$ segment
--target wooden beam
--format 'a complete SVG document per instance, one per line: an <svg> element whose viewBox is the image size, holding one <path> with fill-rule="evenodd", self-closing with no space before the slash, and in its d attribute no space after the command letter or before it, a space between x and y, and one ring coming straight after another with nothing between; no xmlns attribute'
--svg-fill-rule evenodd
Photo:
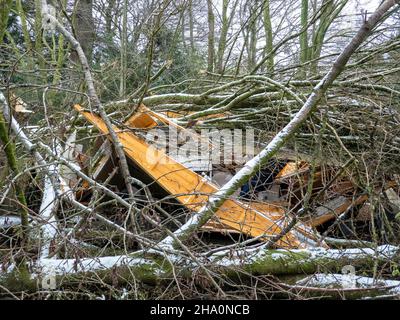
<svg viewBox="0 0 400 320"><path fill-rule="evenodd" d="M361 195L352 201L352 200L343 196L340 196L336 198L331 200L324 205L316 208L315 213L310 217L305 218L304 222L313 227L318 226L330 220L338 218L341 214L348 210L352 206L359 205L363 203L368 199L368 195Z"/></svg>

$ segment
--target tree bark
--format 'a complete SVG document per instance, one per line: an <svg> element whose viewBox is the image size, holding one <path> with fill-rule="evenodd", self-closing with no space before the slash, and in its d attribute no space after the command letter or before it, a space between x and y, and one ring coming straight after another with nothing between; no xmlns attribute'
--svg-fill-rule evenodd
<svg viewBox="0 0 400 320"><path fill-rule="evenodd" d="M10 138L8 132L8 128L5 115L2 113L3 108L8 107L6 99L2 92L0 92L0 105L2 105L2 110L0 110L0 140L3 144L7 160L8 165L14 176L17 176L20 172L17 159L16 152L16 148L14 142ZM28 213L27 204L25 196L24 189L17 180L15 184L15 192L20 208L19 210L22 228L22 238L25 244L28 245L29 232L29 228ZM2 42L2 39L0 39L0 46Z"/></svg>
<svg viewBox="0 0 400 320"><path fill-rule="evenodd" d="M90 64L93 58L92 54L95 37L94 23L93 14L93 0L76 0L76 9L75 28L77 40L80 44L84 53L88 60ZM77 55L74 60L78 63L80 58Z"/></svg>
<svg viewBox="0 0 400 320"><path fill-rule="evenodd" d="M212 6L213 6L212 0L207 0L208 20L208 53L207 62L208 66L207 69L209 72L213 72L214 68L215 50L215 17L214 15Z"/></svg>
<svg viewBox="0 0 400 320"><path fill-rule="evenodd" d="M126 93L126 89L127 67L127 43L128 39L127 28L127 18L128 6L128 2L129 1L125 0L123 2L123 17L122 22L121 43L121 56L120 63L121 67L120 82L120 88L119 95L120 97L124 97Z"/></svg>
<svg viewBox="0 0 400 320"><path fill-rule="evenodd" d="M191 259L171 253L151 249L146 252L136 252L130 255L110 256L78 259L43 259L32 265L31 269L29 274L22 274L11 266L0 277L0 284L11 290L38 290L37 286L44 277L55 276L57 285L61 286L94 274L106 282L113 282L117 279L123 283L134 279L153 285L172 280L177 276L183 278L192 279L194 270L202 271ZM373 249L367 248L342 250L317 248L309 250L270 250L261 248L244 250L227 250L214 254L203 261L199 258L203 266L211 270L217 275L235 279L242 277L265 275L272 275L279 276L312 274L316 272L340 272L343 266L351 265L357 268L365 267L369 268L377 262L383 262L397 257L400 248L386 245Z"/></svg>
<svg viewBox="0 0 400 320"><path fill-rule="evenodd" d="M189 30L190 44L191 52L194 53L195 49L194 34L194 30L193 11L193 0L189 0L188 4L189 20Z"/></svg>
<svg viewBox="0 0 400 320"><path fill-rule="evenodd" d="M227 35L229 27L229 21L227 12L229 3L229 0L223 0L222 7L222 18L220 35L218 44L217 59L217 72L222 74L223 72L224 53L226 47Z"/></svg>
<svg viewBox="0 0 400 320"><path fill-rule="evenodd" d="M302 0L301 9L301 27L303 31L300 35L300 63L302 64L308 61L308 32L307 28L308 22L308 8L309 0Z"/></svg>
<svg viewBox="0 0 400 320"><path fill-rule="evenodd" d="M11 0L0 0L0 45L3 41L3 40L5 33L7 29L8 19L12 4L13 1Z"/></svg>
<svg viewBox="0 0 400 320"><path fill-rule="evenodd" d="M250 2L249 0L250 6L249 10L250 18L249 16L248 33L248 70L252 70L254 67L256 63L257 40L258 28L258 17L259 19L258 10L259 8L257 0L251 0Z"/></svg>
<svg viewBox="0 0 400 320"><path fill-rule="evenodd" d="M267 69L268 73L273 73L274 67L274 55L272 54L273 48L273 37L271 20L270 11L270 0L264 0L263 16L264 22L264 30L265 34L266 44L264 52L265 55L268 55L267 64Z"/></svg>

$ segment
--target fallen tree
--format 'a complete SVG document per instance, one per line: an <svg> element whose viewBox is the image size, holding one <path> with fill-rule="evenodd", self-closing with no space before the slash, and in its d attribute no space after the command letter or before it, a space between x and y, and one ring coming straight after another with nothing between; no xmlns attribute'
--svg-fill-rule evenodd
<svg viewBox="0 0 400 320"><path fill-rule="evenodd" d="M306 120L316 109L322 97L337 77L344 69L351 56L368 36L372 33L373 28L381 21L387 11L392 7L398 3L398 1L388 0L383 3L364 23L356 35L337 58L331 68L318 84L314 87L313 91L301 108L292 119L268 144L258 155L244 165L242 169L235 174L232 179L211 196L208 202L201 211L193 215L182 227L175 231L175 235L181 240L188 239L192 234L196 230L207 222L224 202L228 198L241 186L259 171L267 162L288 140L300 127ZM167 244L173 243L172 237L168 237L162 241Z"/></svg>
<svg viewBox="0 0 400 320"><path fill-rule="evenodd" d="M370 277L358 276L355 274L350 275L338 274L320 274L318 273L297 281L295 285L287 286L290 291L299 293L304 296L315 297L322 296L331 298L346 299L355 299L370 300L377 299L381 300L390 299L394 300L398 298L400 293L400 282L396 280L383 280L375 279Z"/></svg>
<svg viewBox="0 0 400 320"><path fill-rule="evenodd" d="M302 81L290 81L288 85L264 76L248 76L209 90L201 95L185 94L175 94L147 97L143 101L150 104L162 101L166 104L206 105L205 110L200 108L194 113L186 115L179 119L181 123L224 112L229 112L235 109L284 98L296 113L285 115L289 121L256 157L251 160L225 185L209 197L209 201L196 213L191 213L188 219L173 232L139 209L134 199L132 185L134 181L130 175L126 156L110 119L96 94L90 70L82 49L69 31L47 12L46 1L42 1L43 18L55 23L60 32L70 41L80 58L93 107L97 109L106 125L118 157L118 161L129 195L128 199L121 196L106 186L96 181L82 171L80 167L62 156L40 141L35 143L22 130L5 101L1 101L5 118L16 137L37 162L39 171L43 173L44 191L42 205L39 211L42 218L41 225L45 240L39 255L31 260L23 270L15 263L7 264L0 278L0 283L10 289L37 290L37 283L54 276L59 284L67 284L79 278L93 275L107 282L117 280L126 281L131 278L153 284L162 281L170 281L177 277L190 278L194 272L204 273L223 296L223 291L218 281L224 283L225 279L241 276L309 274L322 270L337 272L345 265L376 267L377 263L397 260L398 248L391 246L340 250L317 248L302 250L270 250L273 246L296 226L298 216L294 218L288 226L262 246L237 250L220 248L210 254L193 251L187 243L233 193L263 167L299 129L313 113L332 85L345 86L351 83L344 80L338 83L334 82L344 69L350 58L385 15L398 1L386 0L365 22L355 37L339 56L322 80ZM124 241L128 238L139 242L142 250L109 256L89 256L73 258L56 258L57 252L51 252L50 243L56 236L54 225L56 224L55 211L61 199L78 211L80 220L72 229L65 231L63 243L83 243L73 237L81 225L91 218L118 232ZM73 190L62 191L63 177L55 167L56 163L66 167L100 194L108 196L125 210L125 224L119 224L101 215L93 203L84 204L71 197ZM160 241L152 241L137 232L128 231L126 222L130 216L142 216L147 222L163 231L164 238ZM357 88L366 89L373 88L379 91L399 95L396 90L379 85L355 84ZM314 86L307 100L294 90L295 86ZM242 84L246 85L231 94L216 94ZM253 115L266 110L254 110ZM253 87L254 82L262 87Z"/></svg>
<svg viewBox="0 0 400 320"><path fill-rule="evenodd" d="M15 290L35 290L40 289L40 281L51 276L55 277L60 285L76 281L94 274L107 282L112 281L111 277L116 277L119 281L124 282L135 279L154 285L160 283L173 280L176 276L189 279L195 274L201 273L199 266L189 257L168 252L164 252L160 249L151 249L145 252L137 252L127 255L77 259L42 259L29 265L30 273L29 277L13 271L15 266L9 266L4 274L0 278L0 284ZM398 261L399 255L399 247L384 245L374 249L368 248L337 250L318 248L312 249L286 250L282 249L272 250L261 247L256 249L221 251L210 256L205 260L200 260L203 265L217 275L233 279L240 277L267 275L279 276L312 274L316 272L339 272L345 265L350 265L356 268L370 268L375 263L388 263L388 261Z"/></svg>

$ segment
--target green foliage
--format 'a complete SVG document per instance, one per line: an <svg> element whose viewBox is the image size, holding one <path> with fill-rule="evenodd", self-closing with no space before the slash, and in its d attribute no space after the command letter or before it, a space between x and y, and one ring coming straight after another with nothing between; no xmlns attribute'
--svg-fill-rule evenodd
<svg viewBox="0 0 400 320"><path fill-rule="evenodd" d="M391 262L391 267L390 267L392 274L393 277L396 277L400 276L400 272L399 267L397 263L393 262L392 264Z"/></svg>
<svg viewBox="0 0 400 320"><path fill-rule="evenodd" d="M189 48L185 48L180 37L177 37L174 30L163 27L157 34L154 40L154 49L151 76L155 74L167 60L171 60L172 64L170 68L163 73L155 82L150 84L150 88L156 86L178 83L189 78L194 78L198 76L198 72L205 67L206 61L199 51L192 52ZM99 47L95 50L95 60L94 69L102 70L98 74L104 89L100 93L102 100L107 101L115 99L118 96L120 71L120 57L119 46L110 40L106 45ZM145 48L139 49L128 42L127 69L127 90L128 94L133 92L143 84L144 78L146 80L149 49L147 45ZM186 89L184 85L175 86L173 90L179 90ZM148 43L151 39L147 39Z"/></svg>
<svg viewBox="0 0 400 320"><path fill-rule="evenodd" d="M0 45L1 43L3 38L9 24L8 25L9 19L9 13L11 9L12 4L12 0L0 0Z"/></svg>

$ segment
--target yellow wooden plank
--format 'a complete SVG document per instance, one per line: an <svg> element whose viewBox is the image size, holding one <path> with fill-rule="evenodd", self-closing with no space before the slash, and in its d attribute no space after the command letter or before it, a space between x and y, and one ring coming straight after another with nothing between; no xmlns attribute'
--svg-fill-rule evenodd
<svg viewBox="0 0 400 320"><path fill-rule="evenodd" d="M134 128L152 128L156 126L157 126L157 122L152 118L150 114L150 110L142 104L138 109L138 112L136 113L128 119L125 123L126 125L131 127Z"/></svg>
<svg viewBox="0 0 400 320"><path fill-rule="evenodd" d="M150 146L144 141L131 132L123 131L114 126L115 130L127 156L148 174L162 187L169 193L176 196L177 200L191 210L198 211L207 203L209 196L216 192L218 188L196 173L188 169L170 157L161 150L156 149ZM216 215L220 222L236 230L254 237L265 235L265 238L279 234L282 230L278 222L284 221L284 210L278 206L270 205L267 212L261 212L240 201L232 199L227 199L217 212ZM98 115L84 110L80 105L75 105L74 108L83 115L86 119L97 127L102 133L107 134L108 132L106 125ZM277 243L277 247L288 248L293 248L304 247L305 245L299 241L295 234L294 229L284 236ZM304 226L300 225L297 229L302 233L310 234L309 230Z"/></svg>
<svg viewBox="0 0 400 320"><path fill-rule="evenodd" d="M302 173L306 172L309 168L308 164L303 161L289 161L284 167L277 175L275 178L276 181L283 180Z"/></svg>
<svg viewBox="0 0 400 320"><path fill-rule="evenodd" d="M336 207L332 208L322 215L314 217L314 216L304 218L304 223L305 223L313 227L319 226L320 225L330 220L334 219L338 217L343 213L351 206L356 206L361 204L368 200L368 196L366 195L362 195L358 197L353 201L351 199L347 199L341 203L339 203Z"/></svg>
<svg viewBox="0 0 400 320"><path fill-rule="evenodd" d="M177 124L173 121L164 115L153 111L148 108L142 104L138 110L138 113L129 118L125 123L127 125L134 128L151 128L156 127L157 123L152 117L158 120L167 125L175 127L177 130L186 131L187 134L191 136L198 141L202 140L206 142L211 149L216 147L210 142L210 140L196 134ZM152 120L147 120L147 117L150 117ZM151 121L151 125L150 122Z"/></svg>
<svg viewBox="0 0 400 320"><path fill-rule="evenodd" d="M167 117L172 118L179 118L190 115L196 112L192 111L184 111L180 112L172 111L166 111L165 113ZM203 120L217 118L222 118L227 117L231 115L231 113L227 112L223 112L225 113L213 114L212 114L198 118L198 120Z"/></svg>

